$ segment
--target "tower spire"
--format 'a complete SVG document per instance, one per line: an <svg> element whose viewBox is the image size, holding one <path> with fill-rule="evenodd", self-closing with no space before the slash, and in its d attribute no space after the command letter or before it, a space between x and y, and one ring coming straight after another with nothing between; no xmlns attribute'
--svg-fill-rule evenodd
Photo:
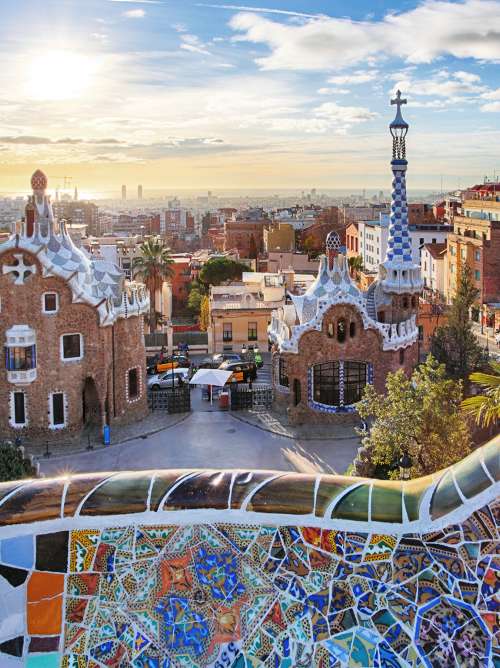
<svg viewBox="0 0 500 668"><path fill-rule="evenodd" d="M395 99L391 99L391 105L396 105L397 109L395 118L389 126L393 142L391 168L393 173L391 210L388 242L385 260L380 268L383 289L387 292L406 293L419 292L422 286L419 266L413 263L408 221L408 211L406 185L406 172L408 163L406 159L406 138L410 125L402 118L401 107L407 104L407 100L402 98L401 91L397 90Z"/></svg>

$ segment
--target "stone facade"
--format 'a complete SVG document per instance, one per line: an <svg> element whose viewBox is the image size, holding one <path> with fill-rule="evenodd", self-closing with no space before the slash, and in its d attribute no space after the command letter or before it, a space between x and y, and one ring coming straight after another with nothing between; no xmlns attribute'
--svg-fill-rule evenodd
<svg viewBox="0 0 500 668"><path fill-rule="evenodd" d="M308 331L300 338L298 354L288 353L279 354L275 349L273 356L274 378L279 382L279 362L280 356L285 364L289 384L287 388L278 387L276 394L278 404L287 408L289 420L293 424L300 424L312 419L319 421L350 422L357 419L356 414L349 411L340 411L333 414L321 411L311 406L311 370L314 365L333 360L366 362L370 369L370 380L378 392L384 392L386 375L401 368L409 375L417 363L418 347L415 342L399 350L382 350L382 338L379 332L364 328L362 319L357 309L347 303L332 307L325 313L321 329ZM339 343L335 336L330 336L329 332L336 332L336 323L343 318L349 325L354 322L354 336L348 335L343 343ZM294 396L294 388L298 388L296 382L300 382L300 401Z"/></svg>
<svg viewBox="0 0 500 668"><path fill-rule="evenodd" d="M35 217L28 235L26 225L0 246L0 339L5 347L5 362L0 369L0 434L24 440L65 439L76 434L85 426L101 427L140 419L147 414L146 379L143 314L150 306L143 285L126 283L118 266L98 260L92 260L74 246L61 224L53 220L48 202L47 216ZM45 234L42 238L39 231L45 222Z"/></svg>

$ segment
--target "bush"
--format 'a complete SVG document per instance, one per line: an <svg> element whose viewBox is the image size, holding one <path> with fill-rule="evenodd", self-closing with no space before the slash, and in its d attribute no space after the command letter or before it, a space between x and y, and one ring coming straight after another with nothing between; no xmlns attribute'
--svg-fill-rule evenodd
<svg viewBox="0 0 500 668"><path fill-rule="evenodd" d="M20 479L30 477L34 475L34 471L29 462L24 459L23 451L12 443L8 441L0 442L0 481L2 482Z"/></svg>

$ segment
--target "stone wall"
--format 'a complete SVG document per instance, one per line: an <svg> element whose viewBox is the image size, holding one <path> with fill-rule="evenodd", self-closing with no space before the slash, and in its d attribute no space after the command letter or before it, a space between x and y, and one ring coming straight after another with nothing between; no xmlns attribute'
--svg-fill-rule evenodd
<svg viewBox="0 0 500 668"><path fill-rule="evenodd" d="M280 472L222 471L157 471L111 474L87 474L66 478L0 484L0 665L34 668L120 666L215 668L279 667L402 666L449 668L495 666L500 661L496 594L499 586L498 532L500 523L498 456L499 437L451 469L423 479L402 483L323 475L311 476Z"/></svg>
<svg viewBox="0 0 500 668"><path fill-rule="evenodd" d="M23 439L59 438L65 440L83 427L83 391L87 379L92 379L98 398L97 423L102 424L106 416L106 397L108 401L110 422L116 419L124 421L143 417L147 412L147 400L145 388L145 351L142 333L142 315L118 320L114 326L100 327L97 309L84 303L74 303L71 289L65 280L57 277L42 277L42 267L34 256L24 251L25 264L36 264L36 272L21 285L13 285L11 276L0 273L0 300L1 306L0 341L5 344L5 332L14 325L27 325L36 331L36 380L28 384L16 385L8 382L5 361L0 366L0 433L14 438L18 435ZM26 396L27 425L23 428L12 428L9 423L10 413L10 394L21 390ZM49 395L53 392L64 392L66 426L62 429L49 429ZM61 335L78 332L83 338L83 359L74 361L61 359ZM126 391L126 371L133 367L138 367L142 394L136 402L128 403ZM57 292L59 304L57 313L45 314L42 308L42 299L45 292ZM12 264L15 249L2 254L2 263Z"/></svg>
<svg viewBox="0 0 500 668"><path fill-rule="evenodd" d="M289 418L292 423L302 423L314 416L315 420L341 422L352 421L352 416L342 412L333 414L322 413L311 407L308 394L309 370L313 365L336 360L368 362L373 368L373 385L378 392L384 393L387 374L402 368L409 376L417 363L418 347L417 343L412 344L401 351L383 351L380 335L374 330L364 329L362 320L356 308L346 304L332 306L325 314L321 333L315 330L304 333L300 340L298 354L282 352L281 357L286 361L290 389L292 390L294 379L299 379L301 386L301 402L295 407L292 392L288 396ZM332 324L334 334L336 322L343 317L347 324L346 340L340 344L336 337L327 335ZM349 336L349 325L353 321L355 325L355 337ZM281 402L287 401L281 397Z"/></svg>

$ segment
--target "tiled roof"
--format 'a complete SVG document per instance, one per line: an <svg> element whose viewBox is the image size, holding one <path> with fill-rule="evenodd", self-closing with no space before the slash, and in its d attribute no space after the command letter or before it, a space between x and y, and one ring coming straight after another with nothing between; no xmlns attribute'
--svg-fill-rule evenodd
<svg viewBox="0 0 500 668"><path fill-rule="evenodd" d="M442 259L445 252L447 248L447 243L428 243L424 244L424 248L429 252L434 259Z"/></svg>

